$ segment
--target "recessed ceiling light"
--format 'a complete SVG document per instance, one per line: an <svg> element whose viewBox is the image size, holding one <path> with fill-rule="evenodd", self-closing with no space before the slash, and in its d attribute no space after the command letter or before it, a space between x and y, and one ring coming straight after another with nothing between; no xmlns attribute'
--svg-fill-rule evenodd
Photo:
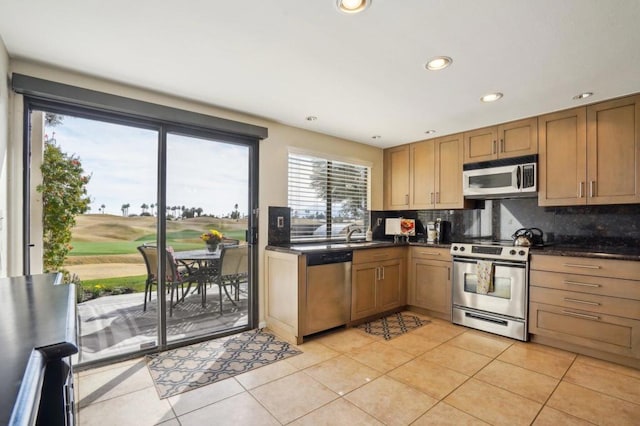
<svg viewBox="0 0 640 426"><path fill-rule="evenodd" d="M432 134L436 132L435 130L431 129L426 131L425 130L425 134Z"/></svg>
<svg viewBox="0 0 640 426"><path fill-rule="evenodd" d="M583 92L573 97L573 100L579 100L587 98L593 95L593 92Z"/></svg>
<svg viewBox="0 0 640 426"><path fill-rule="evenodd" d="M344 13L353 14L362 12L370 6L372 0L337 0L337 6L340 11Z"/></svg>
<svg viewBox="0 0 640 426"><path fill-rule="evenodd" d="M426 63L425 68L428 70L434 71L441 70L451 65L452 61L451 57L443 56L438 56L440 57L435 57L431 59Z"/></svg>
<svg viewBox="0 0 640 426"><path fill-rule="evenodd" d="M381 136L379 135L376 135L372 136L372 139L381 139Z"/></svg>
<svg viewBox="0 0 640 426"><path fill-rule="evenodd" d="M316 121L318 118L315 116L307 116L306 119L308 121Z"/></svg>
<svg viewBox="0 0 640 426"><path fill-rule="evenodd" d="M499 92L494 92L496 93L491 93L483 96L479 99L483 102L493 102L503 97L503 94Z"/></svg>

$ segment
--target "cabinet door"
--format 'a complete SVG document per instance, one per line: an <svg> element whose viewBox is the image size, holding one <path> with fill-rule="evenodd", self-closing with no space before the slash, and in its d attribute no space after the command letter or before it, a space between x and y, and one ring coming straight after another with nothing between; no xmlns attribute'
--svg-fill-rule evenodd
<svg viewBox="0 0 640 426"><path fill-rule="evenodd" d="M507 158L535 154L538 152L538 127L537 118L526 119L504 124L498 127L498 158Z"/></svg>
<svg viewBox="0 0 640 426"><path fill-rule="evenodd" d="M410 154L409 145L396 148L389 149L385 151L385 168L384 172L385 180L385 209L391 210L406 209L409 207L409 182Z"/></svg>
<svg viewBox="0 0 640 426"><path fill-rule="evenodd" d="M352 321L376 314L378 311L377 307L376 284L378 273L378 264L370 264L352 265L352 295L351 318Z"/></svg>
<svg viewBox="0 0 640 426"><path fill-rule="evenodd" d="M484 161L495 159L497 156L497 127L488 127L464 133L464 164Z"/></svg>
<svg viewBox="0 0 640 426"><path fill-rule="evenodd" d="M589 204L615 204L640 202L640 96L635 96L592 105L587 108L587 191Z"/></svg>
<svg viewBox="0 0 640 426"><path fill-rule="evenodd" d="M447 262L414 259L411 264L412 272L411 287L409 293L410 297L409 304L419 307L448 315L451 315L451 265Z"/></svg>
<svg viewBox="0 0 640 426"><path fill-rule="evenodd" d="M462 178L463 160L463 134L458 134L440 138L435 141L436 150L435 169L435 185L436 189L435 200L435 209L449 209L464 208L464 203Z"/></svg>
<svg viewBox="0 0 640 426"><path fill-rule="evenodd" d="M538 205L543 206L553 206L582 205L586 204L586 108L578 108L541 116L538 120L539 138L539 174L539 194Z"/></svg>
<svg viewBox="0 0 640 426"><path fill-rule="evenodd" d="M380 266L381 270L377 284L378 308L378 312L381 312L396 308L405 304L404 278L403 274L402 263L400 259L383 262Z"/></svg>
<svg viewBox="0 0 640 426"><path fill-rule="evenodd" d="M429 140L416 143L411 145L410 152L410 209L422 209L433 208L435 200L435 180L434 165L436 161L435 140Z"/></svg>

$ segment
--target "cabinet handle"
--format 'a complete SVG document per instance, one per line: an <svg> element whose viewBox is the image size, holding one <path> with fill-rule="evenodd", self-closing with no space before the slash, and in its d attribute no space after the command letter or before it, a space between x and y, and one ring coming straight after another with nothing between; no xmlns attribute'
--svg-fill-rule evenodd
<svg viewBox="0 0 640 426"><path fill-rule="evenodd" d="M423 255L427 255L438 256L442 254L438 252L421 252L419 254Z"/></svg>
<svg viewBox="0 0 640 426"><path fill-rule="evenodd" d="M430 204L434 204L434 194L432 191L430 194Z"/></svg>
<svg viewBox="0 0 640 426"><path fill-rule="evenodd" d="M589 269L601 269L601 266L595 265L590 265L574 264L566 263L562 265L566 267L571 267Z"/></svg>
<svg viewBox="0 0 640 426"><path fill-rule="evenodd" d="M384 267L380 267L381 271L381 280L384 280L385 278L385 269Z"/></svg>
<svg viewBox="0 0 640 426"><path fill-rule="evenodd" d="M583 314L570 311L562 310L562 313L568 315L577 317L582 318L594 320L600 320L600 318L599 316Z"/></svg>
<svg viewBox="0 0 640 426"><path fill-rule="evenodd" d="M436 202L435 200L436 204L440 202L439 192L436 192L436 197L435 195Z"/></svg>
<svg viewBox="0 0 640 426"><path fill-rule="evenodd" d="M448 275L448 281L451 281L452 277L451 276L451 268L449 267L447 267Z"/></svg>
<svg viewBox="0 0 640 426"><path fill-rule="evenodd" d="M504 139L500 139L500 152L505 152L505 148Z"/></svg>
<svg viewBox="0 0 640 426"><path fill-rule="evenodd" d="M589 188L590 193L589 195L592 199L595 195L595 181L591 180L593 181L590 181L590 190Z"/></svg>
<svg viewBox="0 0 640 426"><path fill-rule="evenodd" d="M380 267L376 267L375 272L376 270L375 275L376 275L375 279L378 280L380 279Z"/></svg>
<svg viewBox="0 0 640 426"><path fill-rule="evenodd" d="M492 154L496 154L496 147L497 141L495 140L493 140Z"/></svg>
<svg viewBox="0 0 640 426"><path fill-rule="evenodd" d="M372 257L376 259L383 259L387 258L388 255L383 253L384 254L374 254Z"/></svg>
<svg viewBox="0 0 640 426"><path fill-rule="evenodd" d="M584 194L584 190L583 192L584 186L584 182L580 181L578 185L578 198L583 198Z"/></svg>
<svg viewBox="0 0 640 426"><path fill-rule="evenodd" d="M586 287L588 287L597 288L602 286L598 284L585 283L572 281L566 280L564 282L565 284L581 286Z"/></svg>
<svg viewBox="0 0 640 426"><path fill-rule="evenodd" d="M407 193L405 196L405 204L409 204L409 196Z"/></svg>
<svg viewBox="0 0 640 426"><path fill-rule="evenodd" d="M583 304L593 306L600 306L601 304L597 302L586 301L577 299L569 298L565 297L564 300L568 302Z"/></svg>

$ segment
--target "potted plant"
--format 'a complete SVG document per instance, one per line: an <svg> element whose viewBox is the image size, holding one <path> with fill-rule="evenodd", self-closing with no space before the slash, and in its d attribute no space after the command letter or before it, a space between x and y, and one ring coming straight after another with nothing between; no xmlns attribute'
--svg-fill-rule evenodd
<svg viewBox="0 0 640 426"><path fill-rule="evenodd" d="M209 252L214 252L217 250L218 244L222 241L223 237L223 233L213 229L203 234L200 237L205 243Z"/></svg>

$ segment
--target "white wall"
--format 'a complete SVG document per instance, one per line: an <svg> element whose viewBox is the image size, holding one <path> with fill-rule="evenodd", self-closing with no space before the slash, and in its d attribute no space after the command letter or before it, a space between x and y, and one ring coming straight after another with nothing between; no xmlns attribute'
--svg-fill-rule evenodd
<svg viewBox="0 0 640 426"><path fill-rule="evenodd" d="M30 62L15 60L10 63L11 71L32 76L150 102L261 126L268 128L269 137L260 143L259 206L261 213L259 223L259 264L260 322L264 319L263 298L264 290L263 267L264 250L267 240L267 218L268 206L287 206L287 155L289 147L324 153L339 158L360 160L372 164L372 188L381 189L372 191L371 209L382 209L383 163L383 154L381 149L276 123L244 114L175 97L74 73L70 71L57 69ZM16 129L11 138L11 144L22 144L21 129Z"/></svg>
<svg viewBox="0 0 640 426"><path fill-rule="evenodd" d="M0 277L7 277L7 222L6 218L7 213L8 193L8 167L7 167L9 131L9 86L8 82L9 60L8 54L2 38L0 36L0 189L0 229Z"/></svg>

